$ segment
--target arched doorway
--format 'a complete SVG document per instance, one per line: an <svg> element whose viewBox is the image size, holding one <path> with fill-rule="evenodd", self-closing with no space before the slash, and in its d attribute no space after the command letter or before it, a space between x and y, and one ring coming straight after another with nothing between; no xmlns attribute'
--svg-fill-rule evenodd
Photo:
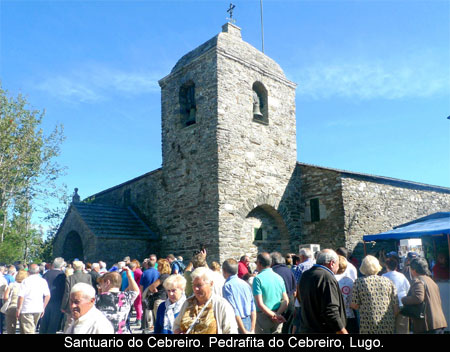
<svg viewBox="0 0 450 352"><path fill-rule="evenodd" d="M73 259L77 258L84 261L84 254L82 241L80 235L75 231L71 231L66 237L63 248L63 252L62 257L68 262L73 261Z"/></svg>
<svg viewBox="0 0 450 352"><path fill-rule="evenodd" d="M243 247L244 248L248 249L247 255L254 257L261 251L271 252L276 251L283 253L289 252L289 235L287 227L282 217L276 209L269 205L260 205L249 212L245 220L243 232L245 236Z"/></svg>

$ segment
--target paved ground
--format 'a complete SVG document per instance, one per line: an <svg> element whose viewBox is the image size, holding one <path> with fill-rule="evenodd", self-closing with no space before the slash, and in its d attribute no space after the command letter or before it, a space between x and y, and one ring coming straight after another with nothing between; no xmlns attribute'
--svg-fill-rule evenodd
<svg viewBox="0 0 450 352"><path fill-rule="evenodd" d="M136 318L136 314L134 310L133 310L131 314L131 326L132 334L140 334L147 333L143 331L145 330L140 329L138 325L135 323L137 322Z"/></svg>

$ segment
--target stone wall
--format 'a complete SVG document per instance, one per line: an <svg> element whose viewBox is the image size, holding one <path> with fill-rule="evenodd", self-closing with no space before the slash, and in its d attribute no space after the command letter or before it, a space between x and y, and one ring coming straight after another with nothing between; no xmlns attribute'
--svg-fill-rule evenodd
<svg viewBox="0 0 450 352"><path fill-rule="evenodd" d="M244 254L254 257L259 250L275 250L288 251L290 247L290 228L295 228L284 216L288 211L283 203L296 164L295 84L287 80L278 64L242 39L240 29L228 23L218 38L217 50L218 102L218 120L217 133L218 155L218 181L220 261L230 258L238 258ZM267 94L266 118L263 122L255 121L253 113L253 86L257 82ZM264 241L254 242L255 227L261 226L264 233Z"/></svg>
<svg viewBox="0 0 450 352"><path fill-rule="evenodd" d="M67 261L72 261L75 257L85 262L97 262L100 260L105 261L109 267L121 260L126 256L136 258L141 261L151 253L158 249L159 244L142 238L131 239L127 237L96 236L81 218L76 209L72 206L69 210L58 232L54 245L54 253L55 257L61 256Z"/></svg>
<svg viewBox="0 0 450 352"><path fill-rule="evenodd" d="M87 201L102 204L107 204L125 207L130 206L136 213L149 227L156 235L161 236L160 209L161 202L164 198L161 191L162 187L162 174L161 169L158 169L119 185L96 194L88 198Z"/></svg>
<svg viewBox="0 0 450 352"><path fill-rule="evenodd" d="M210 259L221 261L229 257L238 258L245 253L255 256L258 250L276 250L290 251L292 237L298 240L301 226L298 205L300 187L294 175L296 159L295 84L287 80L278 64L241 39L240 29L228 23L221 33L181 58L168 76L160 80L162 112L162 146L163 162L162 169L95 195L95 202L123 205L130 205L149 225L152 231L161 236L161 256L173 252L187 258L203 244L208 250ZM180 110L180 87L193 83L195 87L196 118L194 124L184 126ZM252 86L257 81L267 90L267 103L268 123L263 124L253 121L253 95ZM265 233L264 241L256 243L253 237L255 224L263 224ZM258 214L257 218L248 215Z"/></svg>
<svg viewBox="0 0 450 352"><path fill-rule="evenodd" d="M342 194L341 176L339 172L333 170L311 166L303 164L298 164L301 181L301 199L302 229L301 244L320 244L322 248L337 248L345 245L344 209L343 205ZM318 199L320 221L312 221L311 216L311 199Z"/></svg>
<svg viewBox="0 0 450 352"><path fill-rule="evenodd" d="M83 251L81 260L101 260L97 256L97 240L95 236L82 220L76 210L72 207L70 207L58 231L53 247L53 253L55 257L62 257L67 261L75 259L70 257L70 254L66 252L65 243L68 236L72 233L76 233L76 236L79 236L82 245L81 248L73 248L69 250L72 253L82 254L79 251Z"/></svg>
<svg viewBox="0 0 450 352"><path fill-rule="evenodd" d="M171 253L182 256L187 259L191 258L193 251L198 249L202 244L206 246L211 256L218 256L219 250L218 232L217 159L218 148L216 135L217 131L217 59L216 48L217 36L181 58L169 75L160 81L161 90L162 118L162 192L163 196L159 205L159 221L161 232L161 253L165 255ZM195 84L195 123L188 126L182 124L180 97L180 88L188 82Z"/></svg>
<svg viewBox="0 0 450 352"><path fill-rule="evenodd" d="M119 261L123 260L124 257L128 256L132 259L137 259L142 262L143 259L148 258L149 254L156 252L157 248L154 243L152 243L147 240L136 239L106 238L99 237L97 240L97 250L96 255L92 258L86 258L87 261L101 260L107 262L108 268Z"/></svg>
<svg viewBox="0 0 450 352"><path fill-rule="evenodd" d="M389 230L396 226L436 212L450 211L450 189L442 187L426 185L383 177L360 174L299 163L298 167L301 175L302 209L302 233L301 240L302 244L317 243L323 248L327 247L332 248L344 246L355 252L355 256L362 257L364 253L362 239L364 235L375 234ZM319 199L320 221L312 221L311 215L310 199ZM395 242L380 243L375 246L367 246L368 253L374 253L382 248L395 250Z"/></svg>
<svg viewBox="0 0 450 352"><path fill-rule="evenodd" d="M450 189L423 185L411 182L381 178L367 178L359 176L349 176L344 174L342 178L342 195L345 206L345 218L346 246L351 249L357 248L357 254L362 255L363 251L361 244L363 235L375 234L390 230L394 227L436 212L450 211ZM374 247L368 246L367 250L373 253L381 248L382 242ZM386 245L393 245L393 241Z"/></svg>
<svg viewBox="0 0 450 352"><path fill-rule="evenodd" d="M170 74L159 81L161 88L162 138L162 168L92 196L89 201L122 206L130 206L160 239L159 243L147 247L143 243L130 241L126 243L104 241L109 251L129 250L134 245L144 252L150 250L161 256L171 253L190 259L193 251L204 245L208 251L208 259L222 261L230 257L239 259L244 253L254 258L259 251L297 252L299 245L317 243L324 247L336 248L342 246L359 250L362 236L387 230L394 226L427 214L450 209L450 190L384 178L364 175L297 163L295 100L295 84L287 79L278 64L242 39L240 29L228 22L219 34L184 56L177 62ZM265 97L261 99L263 118L258 120L254 115L255 89ZM195 105L187 114L186 107L191 98L194 86ZM255 231L261 228L262 240L255 240Z"/></svg>

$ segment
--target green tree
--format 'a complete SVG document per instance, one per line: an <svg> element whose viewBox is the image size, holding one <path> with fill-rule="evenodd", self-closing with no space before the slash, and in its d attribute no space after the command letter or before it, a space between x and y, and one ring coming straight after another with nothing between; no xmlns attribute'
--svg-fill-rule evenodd
<svg viewBox="0 0 450 352"><path fill-rule="evenodd" d="M62 126L58 124L49 135L45 135L42 128L44 112L30 109L27 101L21 94L17 98L11 97L0 87L0 227L0 252L5 253L7 248L13 249L14 244L21 243L19 250L23 250L22 257L28 258L35 256L34 249L39 241L39 232L31 225L31 215L41 202L47 203L51 197L55 197L58 193L58 187L55 181L64 173L64 168L57 163L56 158L60 153L60 147L64 139ZM4 242L8 239L8 243Z"/></svg>
<svg viewBox="0 0 450 352"><path fill-rule="evenodd" d="M46 233L46 238L41 247L41 259L46 262L50 262L54 258L53 253L53 245L57 231L70 205L72 197L69 194L66 185L63 185L59 190L57 194L57 202L53 204L48 204L44 207L43 211L46 216L42 219L48 226Z"/></svg>

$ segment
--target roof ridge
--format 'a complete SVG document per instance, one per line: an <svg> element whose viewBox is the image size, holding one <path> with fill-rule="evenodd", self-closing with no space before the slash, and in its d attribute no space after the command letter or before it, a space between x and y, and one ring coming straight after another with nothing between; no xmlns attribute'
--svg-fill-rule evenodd
<svg viewBox="0 0 450 352"><path fill-rule="evenodd" d="M321 166L297 161L297 164L301 166L308 166L341 173L356 176L378 180L382 181L380 180L396 183L401 183L428 189L439 190L447 192L450 192L450 188L448 187L442 186L423 183L415 181L400 179L386 176L382 176L371 174L351 171L340 169L328 167Z"/></svg>

